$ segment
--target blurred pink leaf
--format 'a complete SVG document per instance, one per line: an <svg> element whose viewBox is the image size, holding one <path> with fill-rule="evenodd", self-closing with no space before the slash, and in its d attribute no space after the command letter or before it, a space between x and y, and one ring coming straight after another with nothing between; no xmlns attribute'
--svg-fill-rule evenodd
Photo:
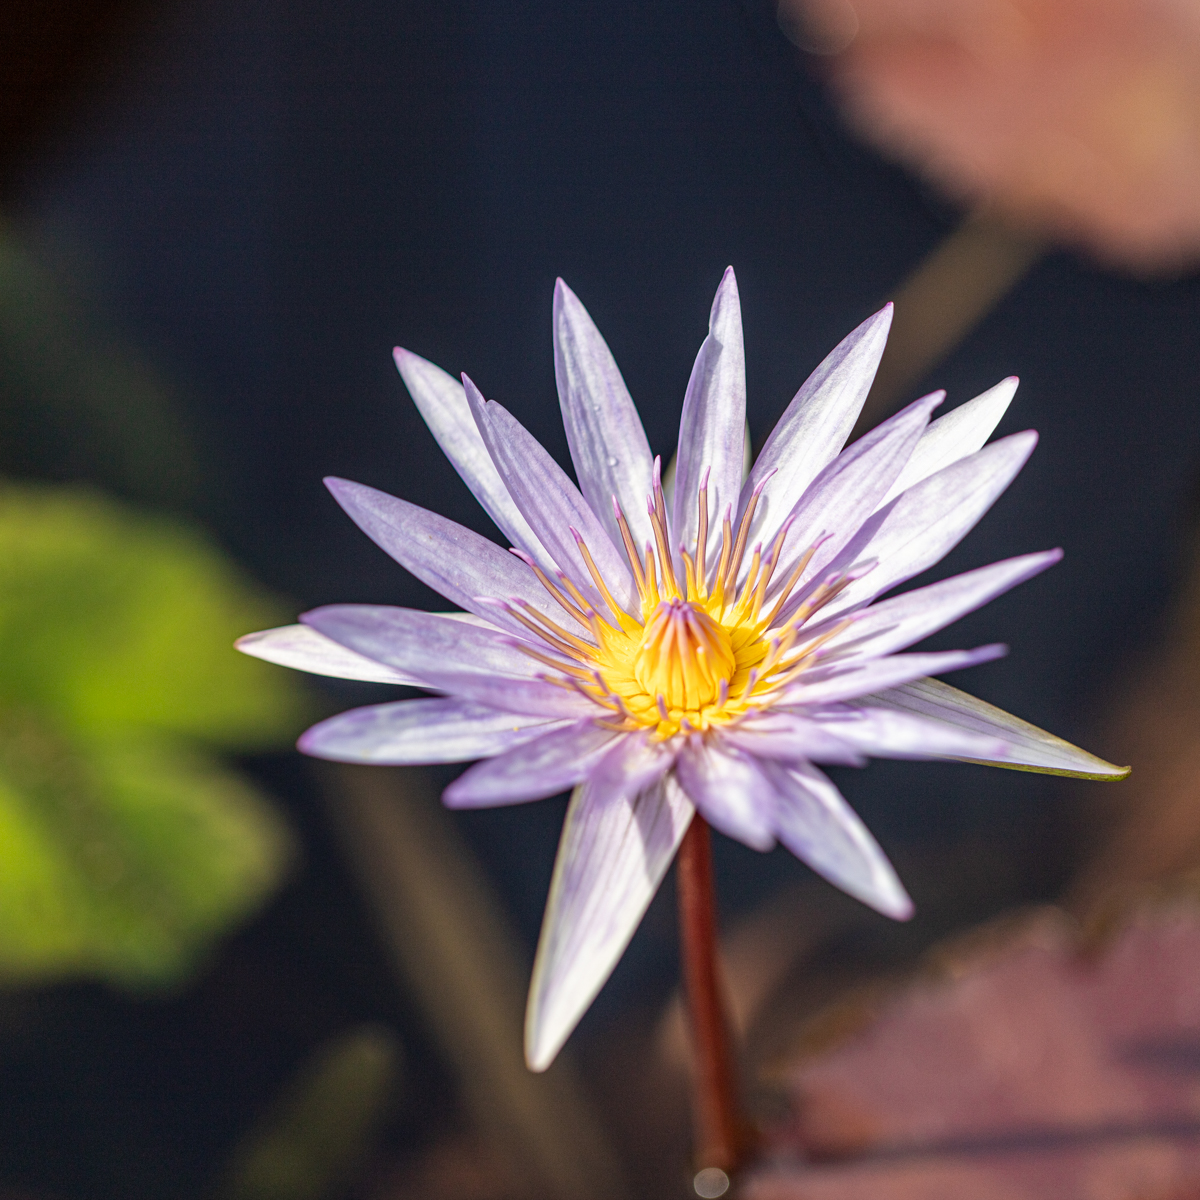
<svg viewBox="0 0 1200 1200"><path fill-rule="evenodd" d="M863 1010L867 1020L835 1047L789 1066L786 1076L793 1114L768 1137L762 1165L740 1193L747 1200L1062 1200L1191 1200L1200 1195L1200 910L1190 903L1145 913L1128 924L1098 959L1082 955L1068 919L1052 911L943 960L940 971Z"/></svg>
<svg viewBox="0 0 1200 1200"><path fill-rule="evenodd" d="M852 120L872 142L971 203L989 203L1009 218L1068 241L1084 243L1101 256L1141 270L1177 269L1200 260L1200 6L1185 0L780 0L780 24L805 48L829 55L832 77Z"/></svg>

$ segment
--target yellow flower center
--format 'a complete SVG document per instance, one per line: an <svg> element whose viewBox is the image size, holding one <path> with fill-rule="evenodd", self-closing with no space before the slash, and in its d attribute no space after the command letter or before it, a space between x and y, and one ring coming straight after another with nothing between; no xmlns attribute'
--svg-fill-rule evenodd
<svg viewBox="0 0 1200 1200"><path fill-rule="evenodd" d="M694 552L680 551L685 577L680 581L668 539L665 506L656 464L650 519L657 544L640 560L623 514L617 516L641 604L640 619L630 616L615 602L581 539L579 549L609 612L598 613L575 584L562 574L555 583L526 555L517 551L561 607L592 634L590 641L548 619L527 603L504 607L555 652L555 658L527 646L525 651L554 670L547 678L586 695L611 713L610 724L619 729L651 728L660 739L727 723L776 701L782 689L814 662L821 647L845 626L844 622L816 637L804 638L803 625L850 581L845 574L812 587L799 605L788 603L816 548L804 552L785 582L766 600L788 528L784 525L766 558L756 545L740 588L738 582L758 493L752 496L735 537L728 516L724 521L719 562L707 570L707 487L699 489L699 531Z"/></svg>
<svg viewBox="0 0 1200 1200"><path fill-rule="evenodd" d="M717 700L723 685L726 689L737 667L729 633L697 604L677 598L661 601L645 626L633 660L633 675L649 696L662 695L667 707L688 711L701 709Z"/></svg>

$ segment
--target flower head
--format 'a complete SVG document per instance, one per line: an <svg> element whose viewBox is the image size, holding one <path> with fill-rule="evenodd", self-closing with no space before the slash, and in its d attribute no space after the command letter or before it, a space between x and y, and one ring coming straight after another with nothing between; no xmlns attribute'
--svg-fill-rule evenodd
<svg viewBox="0 0 1200 1200"><path fill-rule="evenodd" d="M886 308L850 334L804 383L744 479L745 381L738 292L731 269L721 283L684 401L671 500L612 355L579 300L559 281L554 308L556 377L578 488L507 410L408 351L395 352L400 372L436 439L512 546L511 552L437 515L362 485L332 478L327 485L353 520L393 558L464 611L438 614L366 605L331 605L303 615L302 624L250 635L238 644L247 653L317 673L417 686L437 695L354 710L318 724L300 739L304 752L341 761L404 764L480 760L446 790L451 807L502 806L572 789L531 988L525 1050L535 1070L548 1065L617 962L663 876L696 809L723 833L763 851L780 841L833 883L894 918L910 916L912 905L880 848L816 763L862 765L867 757L948 758L1099 778L1119 778L1126 772L930 677L1001 655L1003 647L934 653L899 652L1060 559L1057 550L1015 558L881 601L877 598L937 562L964 536L1019 471L1037 440L1029 431L984 446L1016 390L1011 378L931 424L941 393L922 398L843 450L878 365L892 313Z"/></svg>

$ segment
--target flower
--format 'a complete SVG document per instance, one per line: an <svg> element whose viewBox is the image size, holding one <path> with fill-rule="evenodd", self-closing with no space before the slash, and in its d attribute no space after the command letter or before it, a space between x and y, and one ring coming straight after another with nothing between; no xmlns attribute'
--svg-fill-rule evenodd
<svg viewBox="0 0 1200 1200"><path fill-rule="evenodd" d="M868 756L959 759L1097 778L1119 778L1126 772L930 677L995 658L1003 647L935 653L897 653L1060 559L1060 550L1017 557L879 602L878 597L937 562L964 536L1017 474L1037 440L1029 431L984 446L1016 390L1012 378L930 424L942 392L920 399L843 451L875 373L891 320L890 305L851 333L803 384L744 480L745 382L739 295L731 268L722 280L685 396L671 503L631 398L607 346L577 297L559 280L553 312L556 377L578 487L506 409L412 353L396 350L399 370L435 438L514 549L510 551L442 517L363 485L332 478L326 483L351 519L389 555L464 611L440 614L371 605L332 605L306 613L301 624L250 635L237 644L246 653L321 674L418 686L439 695L352 710L316 725L299 742L305 753L348 762L406 764L479 760L445 790L449 807L472 808L534 800L572 789L531 985L526 1032L526 1058L534 1070L547 1067L620 958L697 809L714 828L761 851L781 842L828 880L889 916L904 920L913 908L886 857L816 762L862 765Z"/></svg>

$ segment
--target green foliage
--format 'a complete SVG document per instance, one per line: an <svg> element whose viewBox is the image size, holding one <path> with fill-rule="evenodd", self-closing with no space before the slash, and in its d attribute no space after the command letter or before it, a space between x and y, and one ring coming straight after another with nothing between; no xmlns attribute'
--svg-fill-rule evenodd
<svg viewBox="0 0 1200 1200"><path fill-rule="evenodd" d="M318 1200L327 1195L342 1195L363 1155L370 1147L399 1079L402 1062L401 1046L394 1034L385 1027L371 1025L354 1028L323 1044L301 1068L276 1102L238 1148L224 1184L218 1190L219 1200Z"/></svg>
<svg viewBox="0 0 1200 1200"><path fill-rule="evenodd" d="M216 749L263 749L288 743L303 722L302 695L288 675L235 653L230 643L246 629L279 622L281 614L197 534L177 524L134 514L88 491L2 486L0 504L0 980L25 983L92 973L130 987L169 985L192 969L214 936L253 908L277 881L291 853L287 830L266 800L211 756Z"/></svg>

